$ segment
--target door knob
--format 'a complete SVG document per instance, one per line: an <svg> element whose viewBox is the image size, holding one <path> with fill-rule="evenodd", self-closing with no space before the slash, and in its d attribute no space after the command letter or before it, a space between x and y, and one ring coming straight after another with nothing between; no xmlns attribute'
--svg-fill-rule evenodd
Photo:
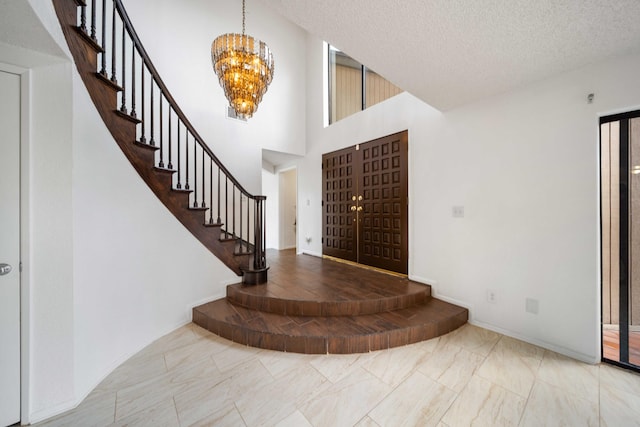
<svg viewBox="0 0 640 427"><path fill-rule="evenodd" d="M0 276L9 274L12 270L12 266L8 264L0 263Z"/></svg>
<svg viewBox="0 0 640 427"><path fill-rule="evenodd" d="M352 201L356 201L356 197L354 194L352 197Z"/></svg>
<svg viewBox="0 0 640 427"><path fill-rule="evenodd" d="M357 207L354 205L350 207L351 212L352 211L356 211Z"/></svg>
<svg viewBox="0 0 640 427"><path fill-rule="evenodd" d="M363 207L362 206L358 206L357 209L358 213L359 212L363 210Z"/></svg>
<svg viewBox="0 0 640 427"><path fill-rule="evenodd" d="M363 200L363 196L359 195L361 196L358 196L358 201L362 201Z"/></svg>

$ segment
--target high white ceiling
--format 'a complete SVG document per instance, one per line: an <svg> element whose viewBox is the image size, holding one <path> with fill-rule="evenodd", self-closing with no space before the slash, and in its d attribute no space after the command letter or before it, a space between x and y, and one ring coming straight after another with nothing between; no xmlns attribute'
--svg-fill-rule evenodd
<svg viewBox="0 0 640 427"><path fill-rule="evenodd" d="M260 0L309 32L329 42L407 91L440 110L447 110L489 96L505 92L534 81L611 57L640 51L640 0L321 0Z"/></svg>

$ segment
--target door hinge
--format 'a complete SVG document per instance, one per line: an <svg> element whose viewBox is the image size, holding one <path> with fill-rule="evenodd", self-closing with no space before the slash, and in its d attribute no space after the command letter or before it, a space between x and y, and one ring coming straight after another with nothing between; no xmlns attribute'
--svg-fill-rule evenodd
<svg viewBox="0 0 640 427"><path fill-rule="evenodd" d="M324 200L322 200L321 203L321 207L325 206L324 205Z"/></svg>
<svg viewBox="0 0 640 427"><path fill-rule="evenodd" d="M324 239L322 236L321 240L321 244L324 244Z"/></svg>
<svg viewBox="0 0 640 427"><path fill-rule="evenodd" d="M19 272L21 273L23 270L23 263L21 262L19 262Z"/></svg>

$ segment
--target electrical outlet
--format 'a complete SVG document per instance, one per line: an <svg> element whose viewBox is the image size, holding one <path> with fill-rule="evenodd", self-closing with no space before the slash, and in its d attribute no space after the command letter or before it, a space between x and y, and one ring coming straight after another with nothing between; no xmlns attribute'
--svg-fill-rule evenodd
<svg viewBox="0 0 640 427"><path fill-rule="evenodd" d="M464 218L464 206L453 206L452 209L452 216L455 218Z"/></svg>
<svg viewBox="0 0 640 427"><path fill-rule="evenodd" d="M488 303L495 304L497 301L497 296L496 291L491 289L487 289L486 294L486 298Z"/></svg>

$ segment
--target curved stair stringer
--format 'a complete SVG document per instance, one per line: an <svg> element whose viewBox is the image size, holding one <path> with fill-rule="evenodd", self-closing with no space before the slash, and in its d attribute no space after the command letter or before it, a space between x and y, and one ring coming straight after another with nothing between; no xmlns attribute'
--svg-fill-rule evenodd
<svg viewBox="0 0 640 427"><path fill-rule="evenodd" d="M70 51L73 56L78 72L95 106L107 128L122 151L143 180L166 207L199 241L237 275L249 278L248 283L261 283L266 281L266 270L254 274L251 268L253 257L252 252L236 253L238 242L234 239L221 239L221 223L205 224L205 212L208 208L189 208L190 190L173 189L172 176L175 171L155 167L155 151L159 148L136 142L136 126L140 122L116 110L119 88L96 72L98 55L103 49L77 28L77 7L84 4L83 0L52 0Z"/></svg>

